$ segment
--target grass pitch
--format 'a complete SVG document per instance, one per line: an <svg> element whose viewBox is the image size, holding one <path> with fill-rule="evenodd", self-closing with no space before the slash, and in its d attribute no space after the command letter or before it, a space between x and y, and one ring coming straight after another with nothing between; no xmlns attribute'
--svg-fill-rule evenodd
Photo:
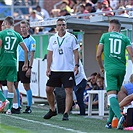
<svg viewBox="0 0 133 133"><path fill-rule="evenodd" d="M89 118L86 116L80 116L77 114L70 114L70 120L68 121L62 121L62 114L58 114L58 115L48 120L43 119L43 116L47 113L48 109L48 107L47 105L43 106L34 105L32 108L33 112L30 114L23 114L25 113L8 115L4 114L0 114L0 133L130 133L130 131L119 130L115 129L107 129L105 128L106 120L100 119ZM26 106L23 106L23 112Z"/></svg>

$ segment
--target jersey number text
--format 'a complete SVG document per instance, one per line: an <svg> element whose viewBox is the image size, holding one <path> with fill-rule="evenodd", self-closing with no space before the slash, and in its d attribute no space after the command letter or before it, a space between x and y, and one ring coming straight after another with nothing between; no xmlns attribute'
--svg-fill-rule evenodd
<svg viewBox="0 0 133 133"><path fill-rule="evenodd" d="M122 41L119 39L117 39L109 38L110 42L110 53L119 54L121 53L121 49Z"/></svg>
<svg viewBox="0 0 133 133"><path fill-rule="evenodd" d="M7 36L6 38L5 36L6 45L4 46L5 50L13 50L15 44L17 39L16 37L11 37ZM11 45L11 43L12 43L12 44Z"/></svg>

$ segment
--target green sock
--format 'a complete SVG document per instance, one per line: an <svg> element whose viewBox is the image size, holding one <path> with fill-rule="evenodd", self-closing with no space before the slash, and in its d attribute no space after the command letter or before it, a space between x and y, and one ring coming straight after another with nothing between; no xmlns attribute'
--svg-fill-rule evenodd
<svg viewBox="0 0 133 133"><path fill-rule="evenodd" d="M11 109L13 104L13 98L7 98L10 103L8 107L8 109Z"/></svg>
<svg viewBox="0 0 133 133"><path fill-rule="evenodd" d="M14 93L9 92L8 91L7 98L10 103L8 109L11 109L13 104Z"/></svg>
<svg viewBox="0 0 133 133"><path fill-rule="evenodd" d="M118 101L115 97L111 97L113 98L110 98L110 105L112 109L112 110L117 118L120 119L121 115L122 116L120 111L120 107Z"/></svg>
<svg viewBox="0 0 133 133"><path fill-rule="evenodd" d="M113 123L112 122L114 116L114 112L113 112L111 107L109 107L109 117L107 122L109 123Z"/></svg>
<svg viewBox="0 0 133 133"><path fill-rule="evenodd" d="M0 91L0 98L2 101L3 103L6 99L1 89Z"/></svg>

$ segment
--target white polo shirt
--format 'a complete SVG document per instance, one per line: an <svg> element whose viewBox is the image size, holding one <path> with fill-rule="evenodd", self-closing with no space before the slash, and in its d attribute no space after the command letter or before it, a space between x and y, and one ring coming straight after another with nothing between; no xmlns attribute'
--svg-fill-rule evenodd
<svg viewBox="0 0 133 133"><path fill-rule="evenodd" d="M73 56L74 56L73 51L74 50L78 49L79 47L79 45L76 38L73 34L66 32L66 34L62 37L58 36L58 33L57 33L54 35L50 37L49 44L47 50L52 51L53 51L53 54L51 67L51 71L56 71L60 72L65 71L70 72L74 71L75 64L74 61L75 63ZM59 46L58 41L59 40L59 44L60 43L62 42L62 46L61 44L60 49L62 49L63 53L64 54L59 54ZM58 38L58 40L56 39ZM62 41L63 40L63 43Z"/></svg>

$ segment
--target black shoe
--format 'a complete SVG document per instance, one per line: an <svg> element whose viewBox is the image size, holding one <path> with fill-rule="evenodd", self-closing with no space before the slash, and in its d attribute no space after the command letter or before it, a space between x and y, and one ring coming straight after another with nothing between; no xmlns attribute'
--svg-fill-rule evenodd
<svg viewBox="0 0 133 133"><path fill-rule="evenodd" d="M20 114L21 112L19 108L15 109L16 108L11 108L11 113L14 114Z"/></svg>
<svg viewBox="0 0 133 133"><path fill-rule="evenodd" d="M17 107L21 110L19 111L22 111L22 107L21 106Z"/></svg>
<svg viewBox="0 0 133 133"><path fill-rule="evenodd" d="M57 115L57 111L55 111L57 110L53 111L50 109L48 113L42 118L46 119L50 119L52 117Z"/></svg>
<svg viewBox="0 0 133 133"><path fill-rule="evenodd" d="M27 113L28 114L32 113L32 111L30 107L31 106L26 106L26 108L24 112L22 113Z"/></svg>
<svg viewBox="0 0 133 133"><path fill-rule="evenodd" d="M111 129L112 127L111 123L106 122L108 123L105 125L105 128Z"/></svg>
<svg viewBox="0 0 133 133"><path fill-rule="evenodd" d="M69 118L67 117L69 117L68 113L64 113L66 114L63 114L63 116L62 120L69 120Z"/></svg>

